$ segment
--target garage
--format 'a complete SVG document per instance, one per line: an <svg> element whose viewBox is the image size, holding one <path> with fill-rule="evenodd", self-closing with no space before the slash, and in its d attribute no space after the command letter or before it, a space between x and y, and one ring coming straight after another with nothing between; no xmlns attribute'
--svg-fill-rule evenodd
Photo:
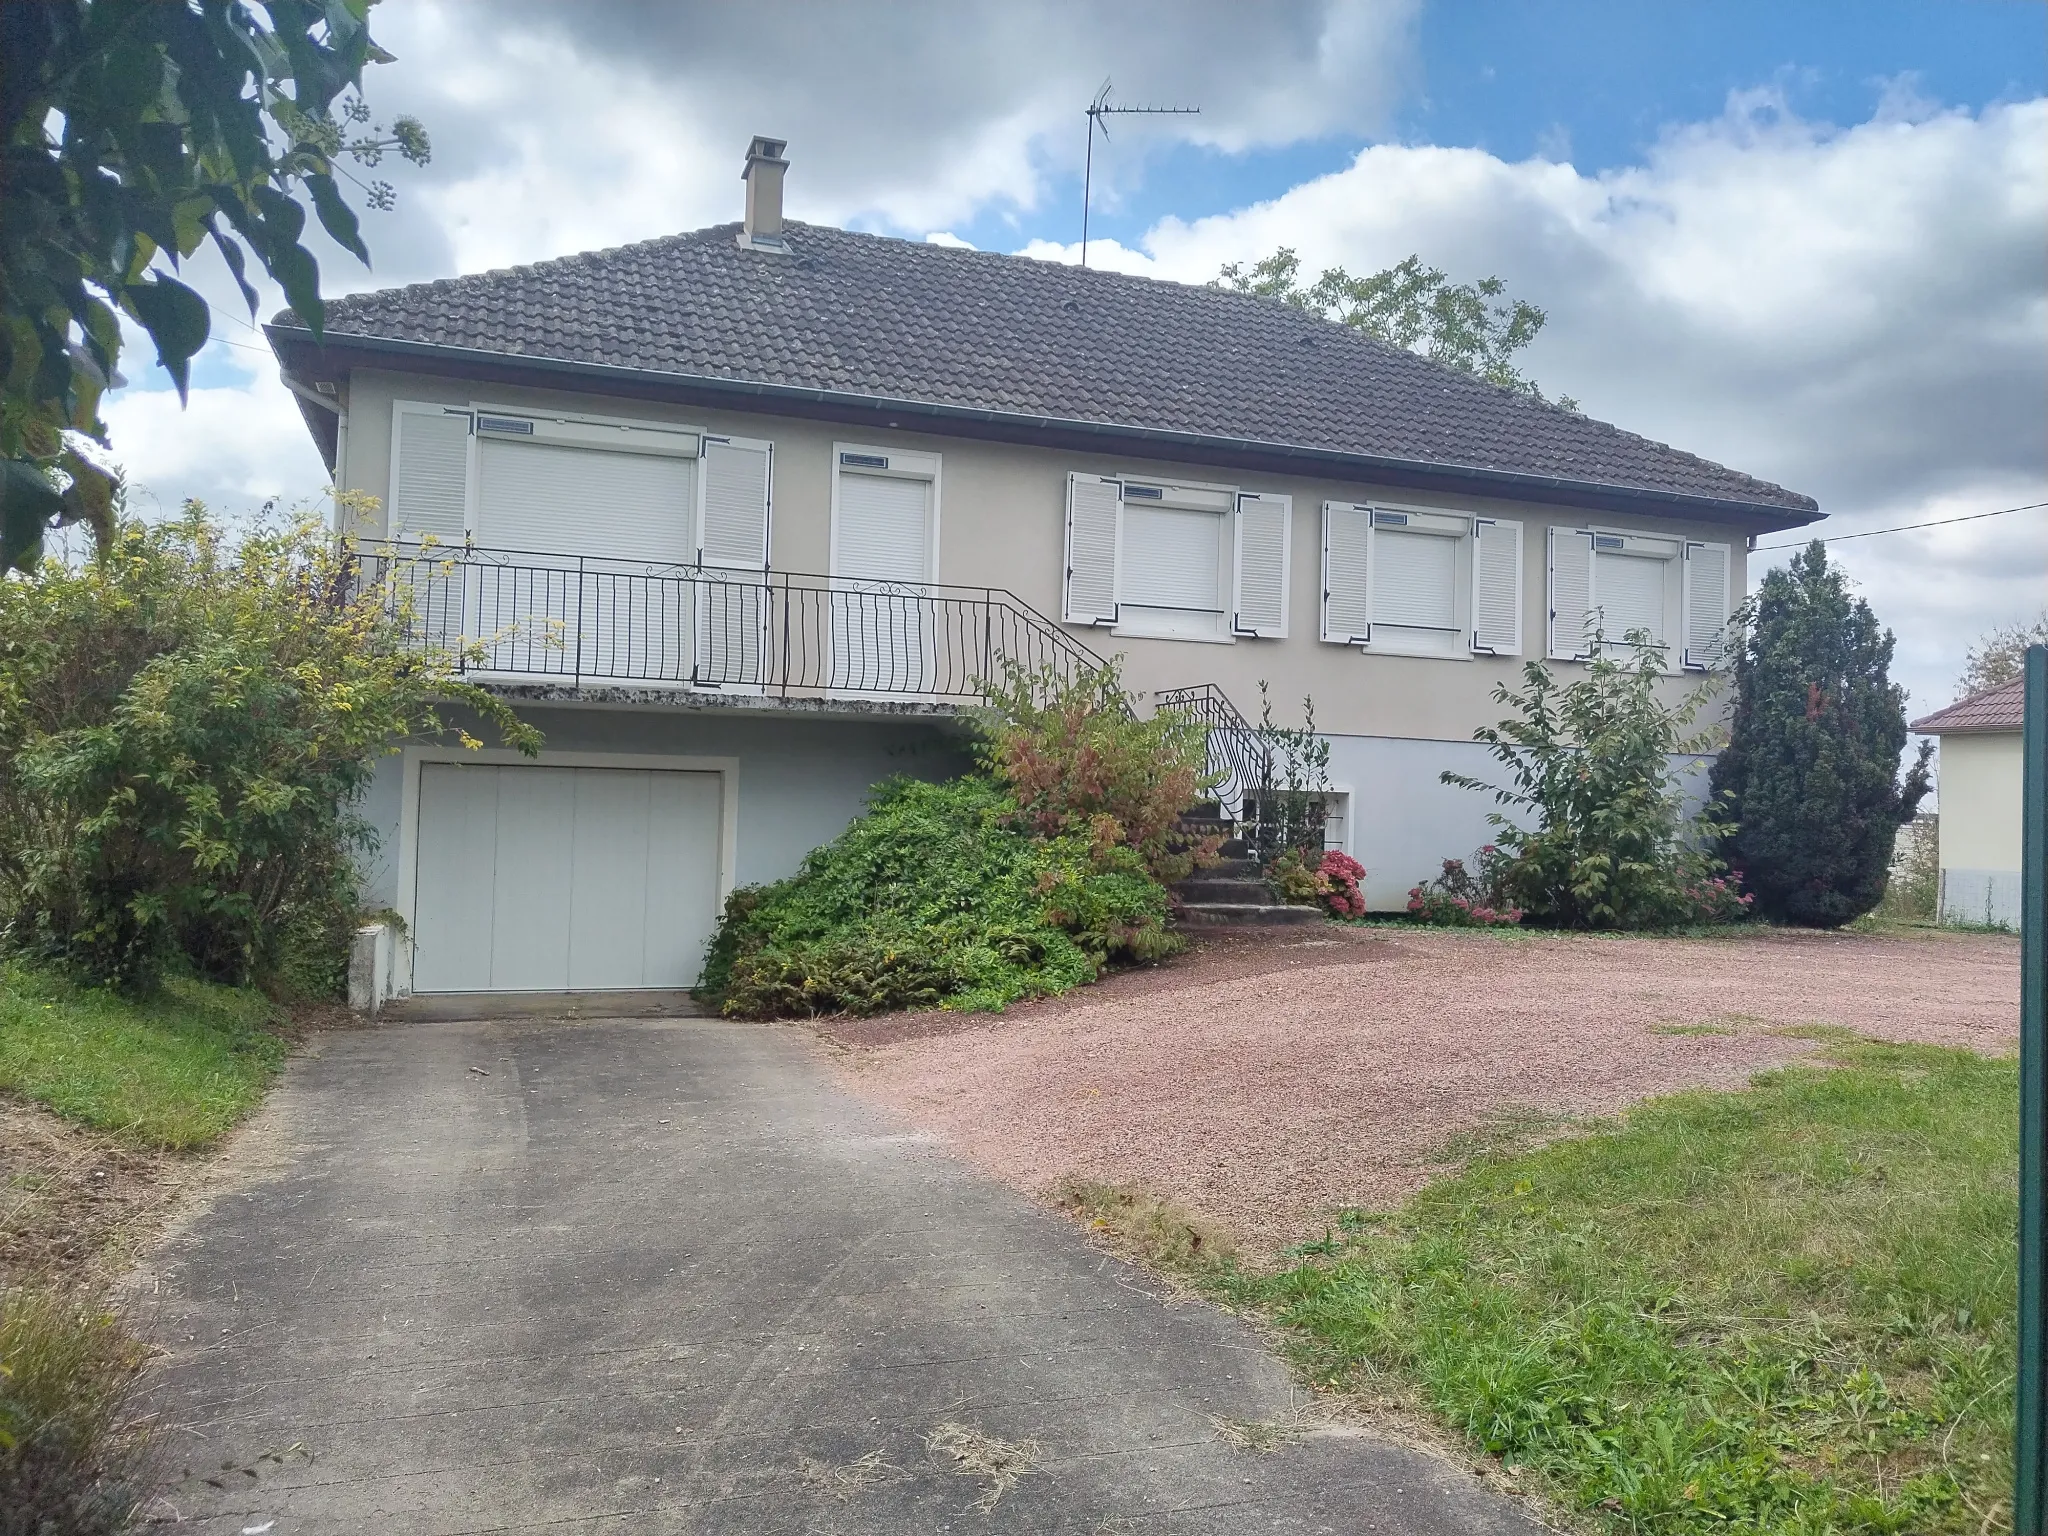
<svg viewBox="0 0 2048 1536"><path fill-rule="evenodd" d="M428 762L420 764L415 846L413 991L418 992L538 992L684 988L695 984L719 912L723 779L716 771Z"/></svg>

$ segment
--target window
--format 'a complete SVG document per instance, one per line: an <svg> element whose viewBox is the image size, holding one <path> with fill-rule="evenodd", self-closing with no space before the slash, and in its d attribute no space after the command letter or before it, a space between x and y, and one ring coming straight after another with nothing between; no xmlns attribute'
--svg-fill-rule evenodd
<svg viewBox="0 0 2048 1536"><path fill-rule="evenodd" d="M1239 492L1230 488L1073 473L1069 478L1063 617L1070 623L1111 625L1122 635L1227 642L1235 636L1285 638L1292 498L1282 495Z"/></svg>
<svg viewBox="0 0 2048 1536"><path fill-rule="evenodd" d="M1724 639L1730 608L1731 547L1725 544L1664 538L1620 531L1555 527L1549 532L1549 654L1556 659L1587 659L1596 631L1609 655L1624 655L1631 649L1622 637L1640 630L1651 644L1665 649L1669 665L1705 671L1724 665Z"/></svg>
<svg viewBox="0 0 2048 1536"><path fill-rule="evenodd" d="M840 694L926 694L936 678L936 636L928 586L936 577L938 555L940 460L936 455L837 443L834 452L831 576L831 688Z"/></svg>
<svg viewBox="0 0 2048 1536"><path fill-rule="evenodd" d="M1397 654L1455 656L1474 651L1502 655L1520 652L1521 526L1517 523L1425 509L1333 502L1324 506L1323 639Z"/></svg>

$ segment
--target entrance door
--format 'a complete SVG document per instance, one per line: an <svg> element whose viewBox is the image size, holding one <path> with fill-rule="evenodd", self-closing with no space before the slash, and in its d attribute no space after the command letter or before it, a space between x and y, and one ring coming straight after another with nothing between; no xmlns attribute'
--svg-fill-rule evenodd
<svg viewBox="0 0 2048 1536"><path fill-rule="evenodd" d="M846 468L844 453L839 474L833 557L831 686L836 693L918 695L930 693L935 676L935 638L930 596L934 549L933 482L930 478Z"/></svg>
<svg viewBox="0 0 2048 1536"><path fill-rule="evenodd" d="M689 987L696 982L718 912L721 823L721 776L702 772L429 762L421 766L413 927L415 992L568 991Z"/></svg>

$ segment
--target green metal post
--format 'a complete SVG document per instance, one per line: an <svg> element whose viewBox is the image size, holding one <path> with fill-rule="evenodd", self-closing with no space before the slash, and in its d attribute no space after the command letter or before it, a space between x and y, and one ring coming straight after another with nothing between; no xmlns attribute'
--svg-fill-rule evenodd
<svg viewBox="0 0 2048 1536"><path fill-rule="evenodd" d="M2026 651L2023 728L2022 947L2020 1086L2019 1316L2014 1536L2048 1536L2048 1393L2048 1254L2043 1253L2048 1241L2048 647L2032 646Z"/></svg>

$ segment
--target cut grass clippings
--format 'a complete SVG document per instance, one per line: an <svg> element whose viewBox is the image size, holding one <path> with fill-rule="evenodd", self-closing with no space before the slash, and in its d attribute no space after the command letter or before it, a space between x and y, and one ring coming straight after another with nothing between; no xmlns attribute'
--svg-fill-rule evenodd
<svg viewBox="0 0 2048 1536"><path fill-rule="evenodd" d="M1829 1065L1779 1069L1737 1093L1693 1092L1645 1103L1615 1122L1530 1151L1483 1156L1385 1218L1351 1213L1294 1268L1262 1277L1216 1266L1206 1282L1238 1303L1260 1306L1288 1331L1319 1386L1406 1394L1600 1528L1656 1536L1688 1532L1969 1534L2007 1529L2016 1274L2016 1063L1959 1050L1829 1040Z"/></svg>
<svg viewBox="0 0 2048 1536"><path fill-rule="evenodd" d="M0 1087L135 1146L182 1151L202 1149L216 1141L255 1106L283 1061L288 1046L275 1031L278 1009L260 993L175 977L144 999L80 986L38 967L0 961Z"/></svg>

